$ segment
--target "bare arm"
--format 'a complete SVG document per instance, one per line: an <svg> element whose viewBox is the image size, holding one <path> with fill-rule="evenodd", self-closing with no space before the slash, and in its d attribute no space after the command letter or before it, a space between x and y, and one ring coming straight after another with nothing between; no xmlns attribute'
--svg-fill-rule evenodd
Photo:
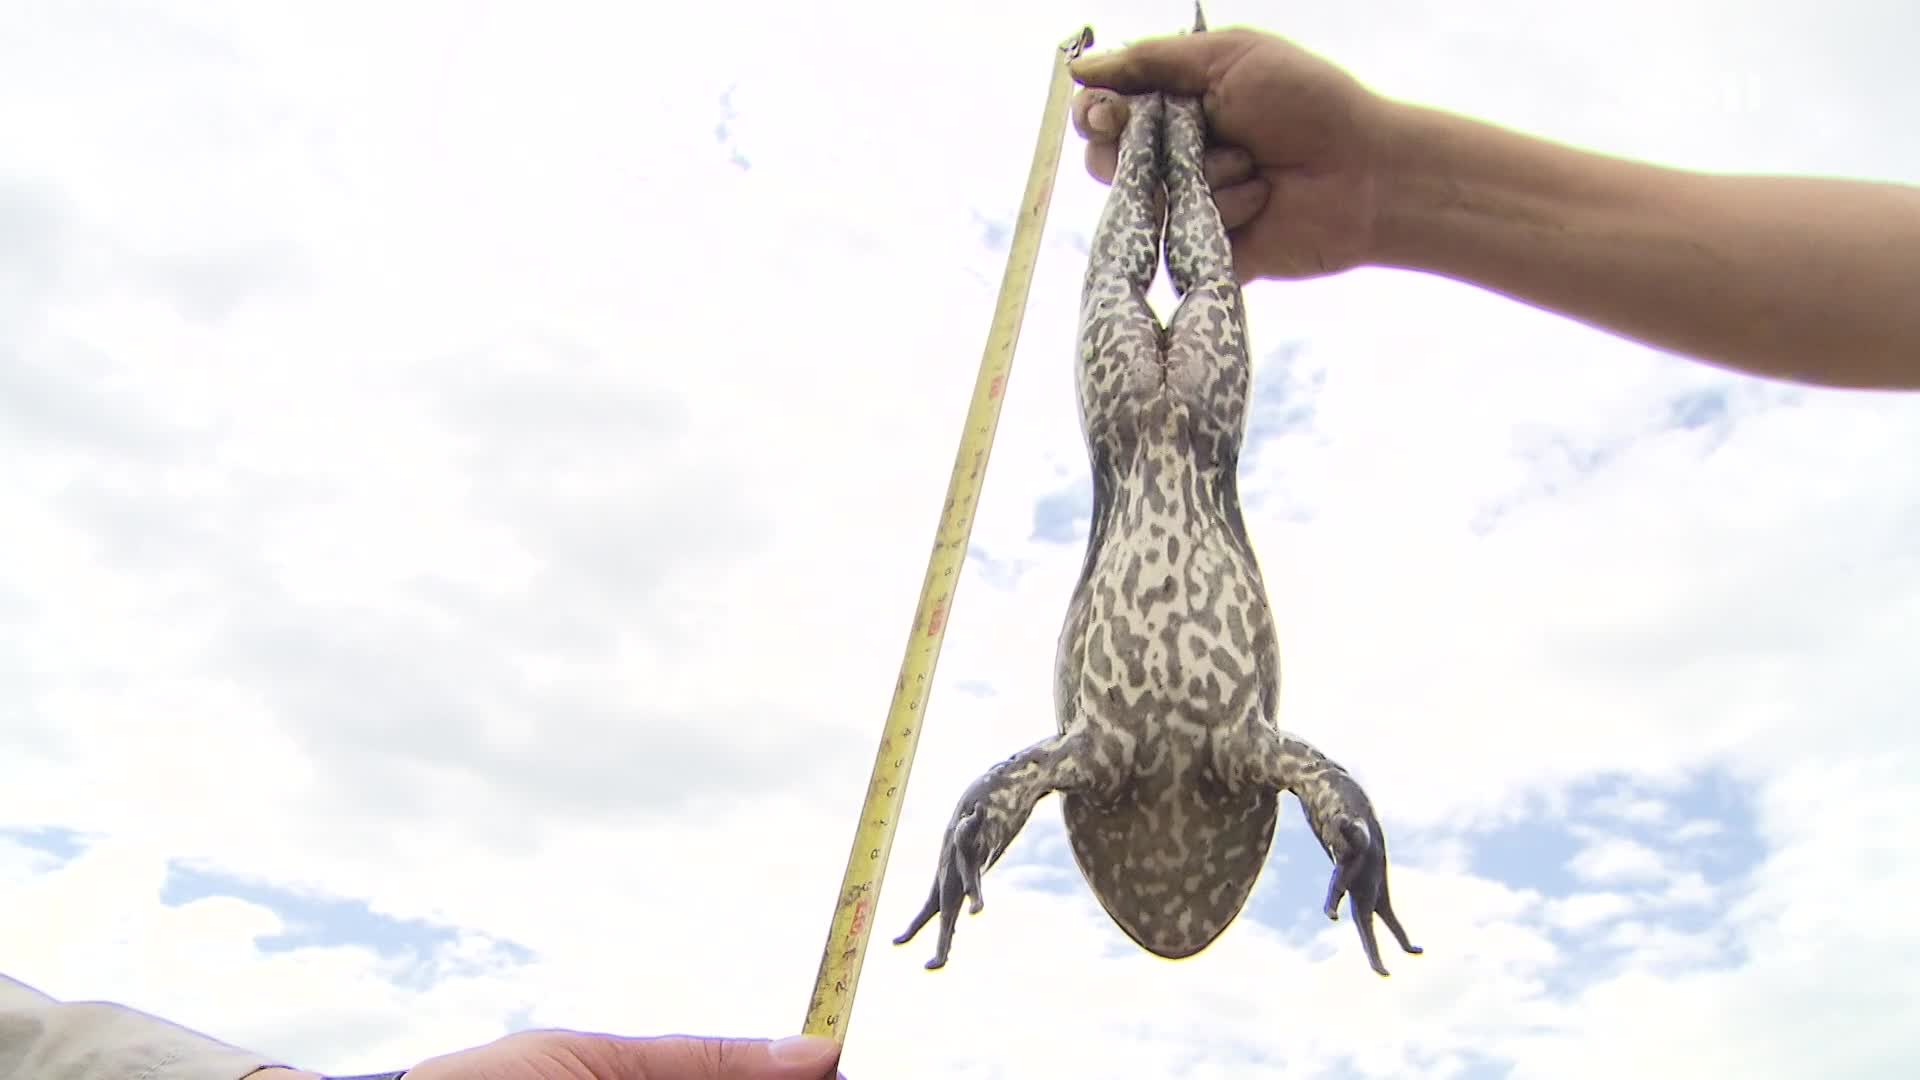
<svg viewBox="0 0 1920 1080"><path fill-rule="evenodd" d="M1920 188L1849 180L1715 175L1664 168L1592 154L1435 110L1382 102L1372 194L1375 211L1366 263L1435 273L1480 286L1651 346L1745 373L1835 387L1920 390Z"/></svg>

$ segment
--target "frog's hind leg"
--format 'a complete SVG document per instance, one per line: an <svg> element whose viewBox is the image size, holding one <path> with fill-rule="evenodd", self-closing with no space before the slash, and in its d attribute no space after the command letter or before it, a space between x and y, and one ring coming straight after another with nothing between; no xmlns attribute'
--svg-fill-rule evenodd
<svg viewBox="0 0 1920 1080"><path fill-rule="evenodd" d="M1166 173L1170 208L1165 236L1165 255L1173 288L1180 301L1169 325L1167 360L1171 376L1190 399L1214 419L1207 427L1221 433L1226 445L1210 448L1217 461L1236 461L1244 431L1251 374L1244 299L1233 269L1232 246L1202 168L1207 130L1203 107L1198 98L1170 98L1166 105Z"/></svg>
<svg viewBox="0 0 1920 1080"><path fill-rule="evenodd" d="M1238 308L1237 281L1233 275L1231 244L1204 174L1207 127L1203 104L1200 98L1183 96L1167 99L1165 125L1166 182L1169 190L1170 218L1166 238L1166 257L1175 293L1183 299L1196 289L1227 289L1234 293L1234 307ZM1193 34L1207 31L1201 4L1196 1Z"/></svg>
<svg viewBox="0 0 1920 1080"><path fill-rule="evenodd" d="M1131 99L1127 122L1120 138L1116 170L1090 245L1091 249L1084 280L1083 319L1091 309L1114 309L1136 300L1150 321L1153 317L1145 299L1157 271L1167 210L1163 163L1164 135L1163 125L1164 101L1161 94L1153 93Z"/></svg>
<svg viewBox="0 0 1920 1080"><path fill-rule="evenodd" d="M1162 153L1162 98L1156 93L1132 99L1120 141L1117 168L1092 240L1084 281L1080 312L1078 392L1083 418L1090 432L1103 429L1106 417L1129 401L1128 389L1147 375L1157 384L1162 360L1162 330L1147 297L1158 268L1166 214Z"/></svg>
<svg viewBox="0 0 1920 1080"><path fill-rule="evenodd" d="M1194 290L1224 284L1238 291L1233 272L1231 247L1227 231L1204 174L1206 123L1202 101L1192 97L1171 97L1165 102L1165 128L1166 180L1169 203L1169 219L1165 235L1166 257L1175 293L1183 298Z"/></svg>
<svg viewBox="0 0 1920 1080"><path fill-rule="evenodd" d="M1088 758L1088 739L1077 731L1049 737L1007 758L974 781L959 799L940 849L935 880L927 900L906 931L894 939L894 944L907 944L936 914L941 917L935 956L925 966L931 970L946 964L961 903L970 898L970 913L978 913L983 907L981 876L996 862L1023 827L1039 799L1052 792L1086 792L1096 787Z"/></svg>

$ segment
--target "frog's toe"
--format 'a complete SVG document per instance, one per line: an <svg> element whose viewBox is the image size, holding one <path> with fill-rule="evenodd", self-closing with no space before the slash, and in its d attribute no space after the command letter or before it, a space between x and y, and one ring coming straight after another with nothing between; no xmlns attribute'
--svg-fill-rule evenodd
<svg viewBox="0 0 1920 1080"><path fill-rule="evenodd" d="M930 891L928 899L904 932L893 939L894 944L903 945L912 940L918 933L939 911L939 886L937 882Z"/></svg>
<svg viewBox="0 0 1920 1080"><path fill-rule="evenodd" d="M934 956L924 965L928 969L937 969L944 966L949 956L958 912L965 888L958 870L950 864L942 867L926 901L906 930L892 940L895 945L906 945L937 915L940 921Z"/></svg>
<svg viewBox="0 0 1920 1080"><path fill-rule="evenodd" d="M893 940L896 945L908 944L937 914L939 918L935 954L924 966L930 971L945 966L949 956L961 905L969 901L970 912L976 914L984 907L979 887L983 860L978 850L980 818L978 812L961 815L943 849L936 879L926 901L907 930Z"/></svg>
<svg viewBox="0 0 1920 1080"><path fill-rule="evenodd" d="M1358 894L1350 896L1350 904L1354 923L1358 931L1368 963L1372 970L1382 977L1389 977L1390 973L1384 965L1380 956L1371 911L1364 910Z"/></svg>
<svg viewBox="0 0 1920 1080"><path fill-rule="evenodd" d="M1415 956L1424 951L1412 944L1392 909L1387 881L1387 863L1384 841L1376 828L1350 819L1340 828L1349 848L1336 863L1327 899L1327 914L1337 918L1339 892L1346 892L1350 911L1370 968L1383 977L1391 976L1381 959L1374 922L1375 915L1386 925L1404 951Z"/></svg>
<svg viewBox="0 0 1920 1080"><path fill-rule="evenodd" d="M1407 934L1394 913L1383 885L1380 903L1376 907L1375 912L1386 925L1404 952L1418 956L1424 952L1423 948L1411 943Z"/></svg>
<svg viewBox="0 0 1920 1080"><path fill-rule="evenodd" d="M942 875L940 895L940 920L935 953L924 965L927 970L935 970L944 967L950 954L957 919L960 894L964 887L959 883L957 875L950 870Z"/></svg>
<svg viewBox="0 0 1920 1080"><path fill-rule="evenodd" d="M1330 876L1329 885L1323 904L1323 913L1327 919L1335 922L1339 921L1339 903L1345 892L1342 883L1342 872L1340 867L1336 865Z"/></svg>

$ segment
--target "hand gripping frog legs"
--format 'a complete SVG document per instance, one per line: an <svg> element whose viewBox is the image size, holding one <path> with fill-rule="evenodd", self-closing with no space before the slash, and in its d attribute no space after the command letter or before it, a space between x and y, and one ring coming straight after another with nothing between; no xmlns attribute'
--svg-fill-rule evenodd
<svg viewBox="0 0 1920 1080"><path fill-rule="evenodd" d="M973 782L959 800L940 848L936 877L926 903L897 944L909 942L937 913L941 921L930 969L945 966L962 901L982 910L981 881L1047 793L1060 794L1075 862L1106 911L1134 942L1162 958L1190 957L1210 945L1240 912L1270 849L1282 791L1293 792L1334 867L1322 910L1332 920L1345 894L1370 966L1384 977L1372 921L1377 913L1407 953L1417 953L1394 914L1388 894L1385 837L1366 794L1345 770L1304 740L1275 727L1280 663L1273 617L1239 505L1235 476L1247 418L1250 364L1242 294L1232 272L1229 242L1202 172L1205 117L1199 101L1151 95L1134 98L1120 145L1118 169L1092 244L1081 305L1078 391L1093 477L1092 523L1083 568L1068 608L1056 658L1056 733L1009 757ZM1146 299L1163 250L1180 305L1164 331Z"/></svg>

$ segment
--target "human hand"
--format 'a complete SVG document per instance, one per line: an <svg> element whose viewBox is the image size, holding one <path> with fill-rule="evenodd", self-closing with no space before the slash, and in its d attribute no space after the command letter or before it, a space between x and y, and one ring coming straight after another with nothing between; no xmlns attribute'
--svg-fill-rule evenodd
<svg viewBox="0 0 1920 1080"><path fill-rule="evenodd" d="M1235 28L1156 38L1074 61L1070 70L1081 86L1071 105L1075 129L1087 140L1087 170L1102 183L1111 183L1117 161L1117 143L1127 118L1127 96L1160 90L1178 96L1202 96L1209 125L1209 149L1204 170L1233 245L1236 275L1244 282L1259 278L1302 278L1334 273L1362 264L1370 244L1375 205L1377 146L1388 104L1341 69L1274 35Z"/></svg>
<svg viewBox="0 0 1920 1080"><path fill-rule="evenodd" d="M538 1030L510 1035L487 1044L430 1059L406 1071L406 1080L835 1080L840 1048L831 1040L817 1037L769 1040L679 1036L632 1038L558 1030Z"/></svg>

